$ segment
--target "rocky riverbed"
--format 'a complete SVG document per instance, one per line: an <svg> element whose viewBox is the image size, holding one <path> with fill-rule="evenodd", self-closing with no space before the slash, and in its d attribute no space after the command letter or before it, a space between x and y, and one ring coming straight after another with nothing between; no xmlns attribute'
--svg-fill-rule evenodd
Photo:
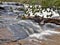
<svg viewBox="0 0 60 45"><path fill-rule="evenodd" d="M9 24L10 25L2 24L0 25L0 45L57 45L57 44L60 45L60 43L59 42L60 40L59 39L60 39L60 25L56 25L56 24L48 23L42 26L39 26L38 24L30 20L20 20L20 21L18 21L17 23L14 24ZM5 26L4 26L5 25Z"/></svg>
<svg viewBox="0 0 60 45"><path fill-rule="evenodd" d="M0 11L1 9L0 14L0 45L60 45L60 20L59 13L55 11L57 11L58 10L53 11L53 9L51 10L49 9L48 7L47 10L50 10L50 11L49 11L50 13L48 14L52 14L51 13L52 10L53 14L52 12L53 16L51 17L50 18L51 15L47 18L46 18L48 11L44 11L46 10L44 9L43 9L41 14L40 14L40 10L38 9L36 10L39 10L39 12L38 12L33 15L32 16L32 12L31 8L32 6L29 7L29 5L25 8L24 6L27 6L19 3L15 4L17 3L13 3L9 2L11 3L6 3L0 4ZM24 9L28 9L27 10L28 13L26 14L24 13ZM40 17L43 16L45 17ZM28 14L29 13L31 14Z"/></svg>

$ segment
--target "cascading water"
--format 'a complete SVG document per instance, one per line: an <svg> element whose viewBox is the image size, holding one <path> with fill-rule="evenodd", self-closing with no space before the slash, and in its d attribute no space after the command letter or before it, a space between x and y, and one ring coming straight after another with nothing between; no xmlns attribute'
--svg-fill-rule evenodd
<svg viewBox="0 0 60 45"><path fill-rule="evenodd" d="M36 38L40 40L50 40L50 39L48 39L47 37L52 36L52 35L59 35L60 33L58 30L55 30L56 28L60 28L60 26L59 25L53 24L52 23L47 23L47 24L45 24L45 25L41 26L36 23L30 20L20 20L20 21L18 21L17 23L14 23L14 24L13 23L5 26L5 28L7 28L8 30L4 30L8 32L4 32L5 35L4 36L2 35L2 37L4 37L3 39L9 39L8 42L10 40L14 41L14 40L22 40L22 39L25 39L25 38L30 37L31 38L35 37ZM2 25L2 29L4 26ZM8 34L10 34L9 36ZM2 38L0 38L1 40ZM7 33L9 33L7 34ZM41 28L42 27L42 28ZM7 36L6 36L7 35Z"/></svg>
<svg viewBox="0 0 60 45"><path fill-rule="evenodd" d="M28 39L28 38L36 38L40 40L46 41L50 43L51 40L51 44L52 42L55 42L54 44L56 43L56 41L60 42L60 25L56 25L57 24L47 23L44 25L42 26L41 25L38 25L39 24L30 20L22 20L20 19L18 20L18 19L16 19L18 14L20 15L24 14L24 12L22 12L21 11L20 12L18 10L13 10L13 12L11 12L8 9L7 12L6 11L2 11L0 13L1 14L3 19L2 19L2 21L0 21L0 43L6 42L6 41L9 42L9 41L22 40L22 39L25 39L25 38ZM37 12L33 15L33 12L29 10L28 11L30 11L29 13L30 13L30 16L38 15L38 16L41 16L41 17L44 16L44 18L47 18L47 14L49 16L48 18L52 18L52 17L55 18L56 16L59 17L59 13L58 12L56 12L56 10L54 12L53 9L52 9L49 11L49 9L47 9L48 11L45 11L45 9L42 10L42 13L40 11L39 12ZM15 12L19 12L16 15ZM54 16L50 17L51 14ZM13 8L15 7L12 4ZM43 21L41 22L42 25ZM50 45L52 45L50 44ZM9 11L9 12L8 11ZM13 13L14 12L14 13ZM0 19L1 20L1 19ZM59 41L58 40L59 40ZM45 45L45 44L44 44Z"/></svg>
<svg viewBox="0 0 60 45"><path fill-rule="evenodd" d="M15 40L19 40L24 39L28 37L29 37L29 35L36 33L40 33L42 30L40 26L36 23L35 23L30 20L22 20L18 21L18 22L13 24L12 22L10 25L10 22L8 26L8 24L1 24L2 26L0 30L0 32L4 32L4 33L1 34L1 38L0 39L10 39L7 41L11 40L14 41ZM4 31L2 31L4 28L5 32ZM4 25L5 25L5 26L4 27ZM3 34L3 35L2 36L2 34ZM8 34L9 34L9 35L8 36ZM5 38L2 38L3 37Z"/></svg>
<svg viewBox="0 0 60 45"><path fill-rule="evenodd" d="M53 44L53 42L56 43L57 43L58 38L59 40L60 34L60 30L59 32L60 29L58 31L58 27L59 29L60 27L60 25L52 24L53 23L48 23L44 25L43 24L42 32L39 33L35 33L29 36L31 39L33 37L34 39L34 37L41 41L42 40L50 42L50 40ZM59 42L58 44L60 44Z"/></svg>
<svg viewBox="0 0 60 45"><path fill-rule="evenodd" d="M16 24L9 25L9 29L10 28L13 33L14 31L14 37L16 37L18 39L23 39L34 33L40 33L42 30L40 26L38 24L34 23L30 20L21 20Z"/></svg>

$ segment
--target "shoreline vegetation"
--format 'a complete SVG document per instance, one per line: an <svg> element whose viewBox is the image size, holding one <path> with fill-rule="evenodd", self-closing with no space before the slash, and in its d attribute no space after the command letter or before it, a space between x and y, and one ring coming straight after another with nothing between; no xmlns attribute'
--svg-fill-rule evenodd
<svg viewBox="0 0 60 45"><path fill-rule="evenodd" d="M60 0L48 0L50 1L46 0L0 0L0 2L17 2L29 4L33 4L32 5L36 4L40 5L39 4L43 6L44 7L51 7L55 6L56 7L60 7Z"/></svg>
<svg viewBox="0 0 60 45"><path fill-rule="evenodd" d="M46 7L42 7L41 5L30 5L30 4L21 4L21 3L13 2L12 3L10 2L10 5L12 5L12 6L10 6L9 10L11 11L9 13L12 12L12 13L16 13L17 14L17 20L18 18L21 18L25 20L26 19L34 20L36 22L40 24L41 21L43 21L44 23L54 23L54 24L60 25L60 20L59 19L60 19L60 10L59 10L60 8L59 9L56 9L56 7L48 7L46 6ZM9 7L8 5L9 5L9 2L8 3L7 2L5 3L5 2L1 2L2 3L1 6L3 5L4 6L6 3L8 8ZM25 13L23 15L19 14L20 13L20 11L23 11ZM13 5L17 6L19 8L13 9L14 8ZM4 10L4 7L0 7L1 10ZM54 17L59 17L56 19ZM4 16L2 15L2 17ZM21 7L18 6L21 6ZM52 20L50 21L50 20ZM22 7L22 8L21 8ZM14 14L13 15L14 15ZM10 16L9 16L10 17ZM13 17L12 17L13 18ZM48 19L48 20L47 20ZM54 21L55 20L55 21Z"/></svg>

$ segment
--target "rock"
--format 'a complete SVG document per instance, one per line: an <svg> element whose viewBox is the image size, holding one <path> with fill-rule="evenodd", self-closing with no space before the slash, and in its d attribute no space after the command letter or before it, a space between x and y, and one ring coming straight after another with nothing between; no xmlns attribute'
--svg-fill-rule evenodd
<svg viewBox="0 0 60 45"><path fill-rule="evenodd" d="M30 35L34 33L39 33L43 30L41 28L38 24L31 22L33 21L27 20L20 20L20 21L14 24L9 23L11 24L1 24L0 27L1 25L0 30L0 43L2 43L14 41L24 39L28 37Z"/></svg>

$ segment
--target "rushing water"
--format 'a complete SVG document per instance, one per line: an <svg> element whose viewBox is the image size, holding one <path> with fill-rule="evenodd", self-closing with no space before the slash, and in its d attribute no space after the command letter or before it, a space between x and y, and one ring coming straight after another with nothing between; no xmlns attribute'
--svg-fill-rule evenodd
<svg viewBox="0 0 60 45"><path fill-rule="evenodd" d="M29 36L30 37L34 37L38 39L48 40L47 36L48 38L49 36L52 37L52 35L60 35L60 32L55 28L60 28L60 25L52 24L53 23L48 23L42 26L42 32L40 33L35 33Z"/></svg>
<svg viewBox="0 0 60 45"><path fill-rule="evenodd" d="M23 39L34 33L38 33L42 31L40 26L38 24L31 22L33 21L27 20L21 20L16 24L9 25L9 27L14 34L14 37L21 39Z"/></svg>
<svg viewBox="0 0 60 45"><path fill-rule="evenodd" d="M9 23L7 24L5 23L5 24L3 24L1 23L0 28L2 28L0 29L0 32L3 32L1 35L0 39L8 39L14 41L14 40L18 40L19 39L20 40L20 39L24 39L30 36L28 36L35 33L40 33L42 30L41 27L37 23L35 23L30 20L20 20L20 21L18 21L17 23ZM2 35L2 34L4 34ZM10 34L8 35L8 34ZM5 25L5 26L4 26ZM7 29L6 28L7 28ZM2 30L1 29L2 29ZM6 29L6 30L5 29ZM5 32L4 32L5 31ZM3 37L3 38L2 38Z"/></svg>
<svg viewBox="0 0 60 45"><path fill-rule="evenodd" d="M9 25L4 24L3 25L1 23L0 28L6 27L8 30L5 30L6 32L4 32L3 34L6 34L4 36L2 35L2 37L4 37L3 39L9 39L9 40L21 40L21 39L24 39L28 37L34 37L38 39L43 39L46 40L47 39L46 36L50 36L55 34L60 34L60 32L56 31L55 28L60 28L60 26L55 24L52 24L52 23L48 23L42 26L41 26L36 23L30 20L20 20L20 21L18 21L17 23L14 23L14 24L12 23L11 24L9 23ZM8 36L8 34L11 34ZM4 25L6 25L6 26L4 26ZM2 39L1 37L0 39ZM7 34L7 33L9 33ZM0 30L1 31L1 30ZM6 35L7 35L7 36Z"/></svg>
<svg viewBox="0 0 60 45"><path fill-rule="evenodd" d="M17 12L15 9L14 12L7 11L1 11L0 14L1 14L3 18L1 19L0 20L0 31L1 35L0 33L0 39L4 39L3 40L3 42L5 38L6 40L4 41L9 41L10 40L14 41L15 40L19 40L24 39L28 37L34 37L38 39L48 40L47 39L47 37L57 34L55 35L59 35L60 33L57 29L58 28L60 28L60 25L58 25L51 23L45 23L47 24L40 26L42 25L37 25L39 24L30 20L22 20L18 19L20 20L16 19L17 18L17 14L15 12ZM42 16L44 15L45 18L47 18L46 15L49 14L51 14L46 11L43 11L43 13L41 15L40 12L36 12L35 14ZM51 17L56 17L56 15L59 16L59 14L54 12L52 9L53 16ZM18 11L18 12L20 15L25 13L23 12L25 11ZM29 13L32 15L32 12ZM8 29L5 29L6 28ZM1 40L0 41L1 43Z"/></svg>

